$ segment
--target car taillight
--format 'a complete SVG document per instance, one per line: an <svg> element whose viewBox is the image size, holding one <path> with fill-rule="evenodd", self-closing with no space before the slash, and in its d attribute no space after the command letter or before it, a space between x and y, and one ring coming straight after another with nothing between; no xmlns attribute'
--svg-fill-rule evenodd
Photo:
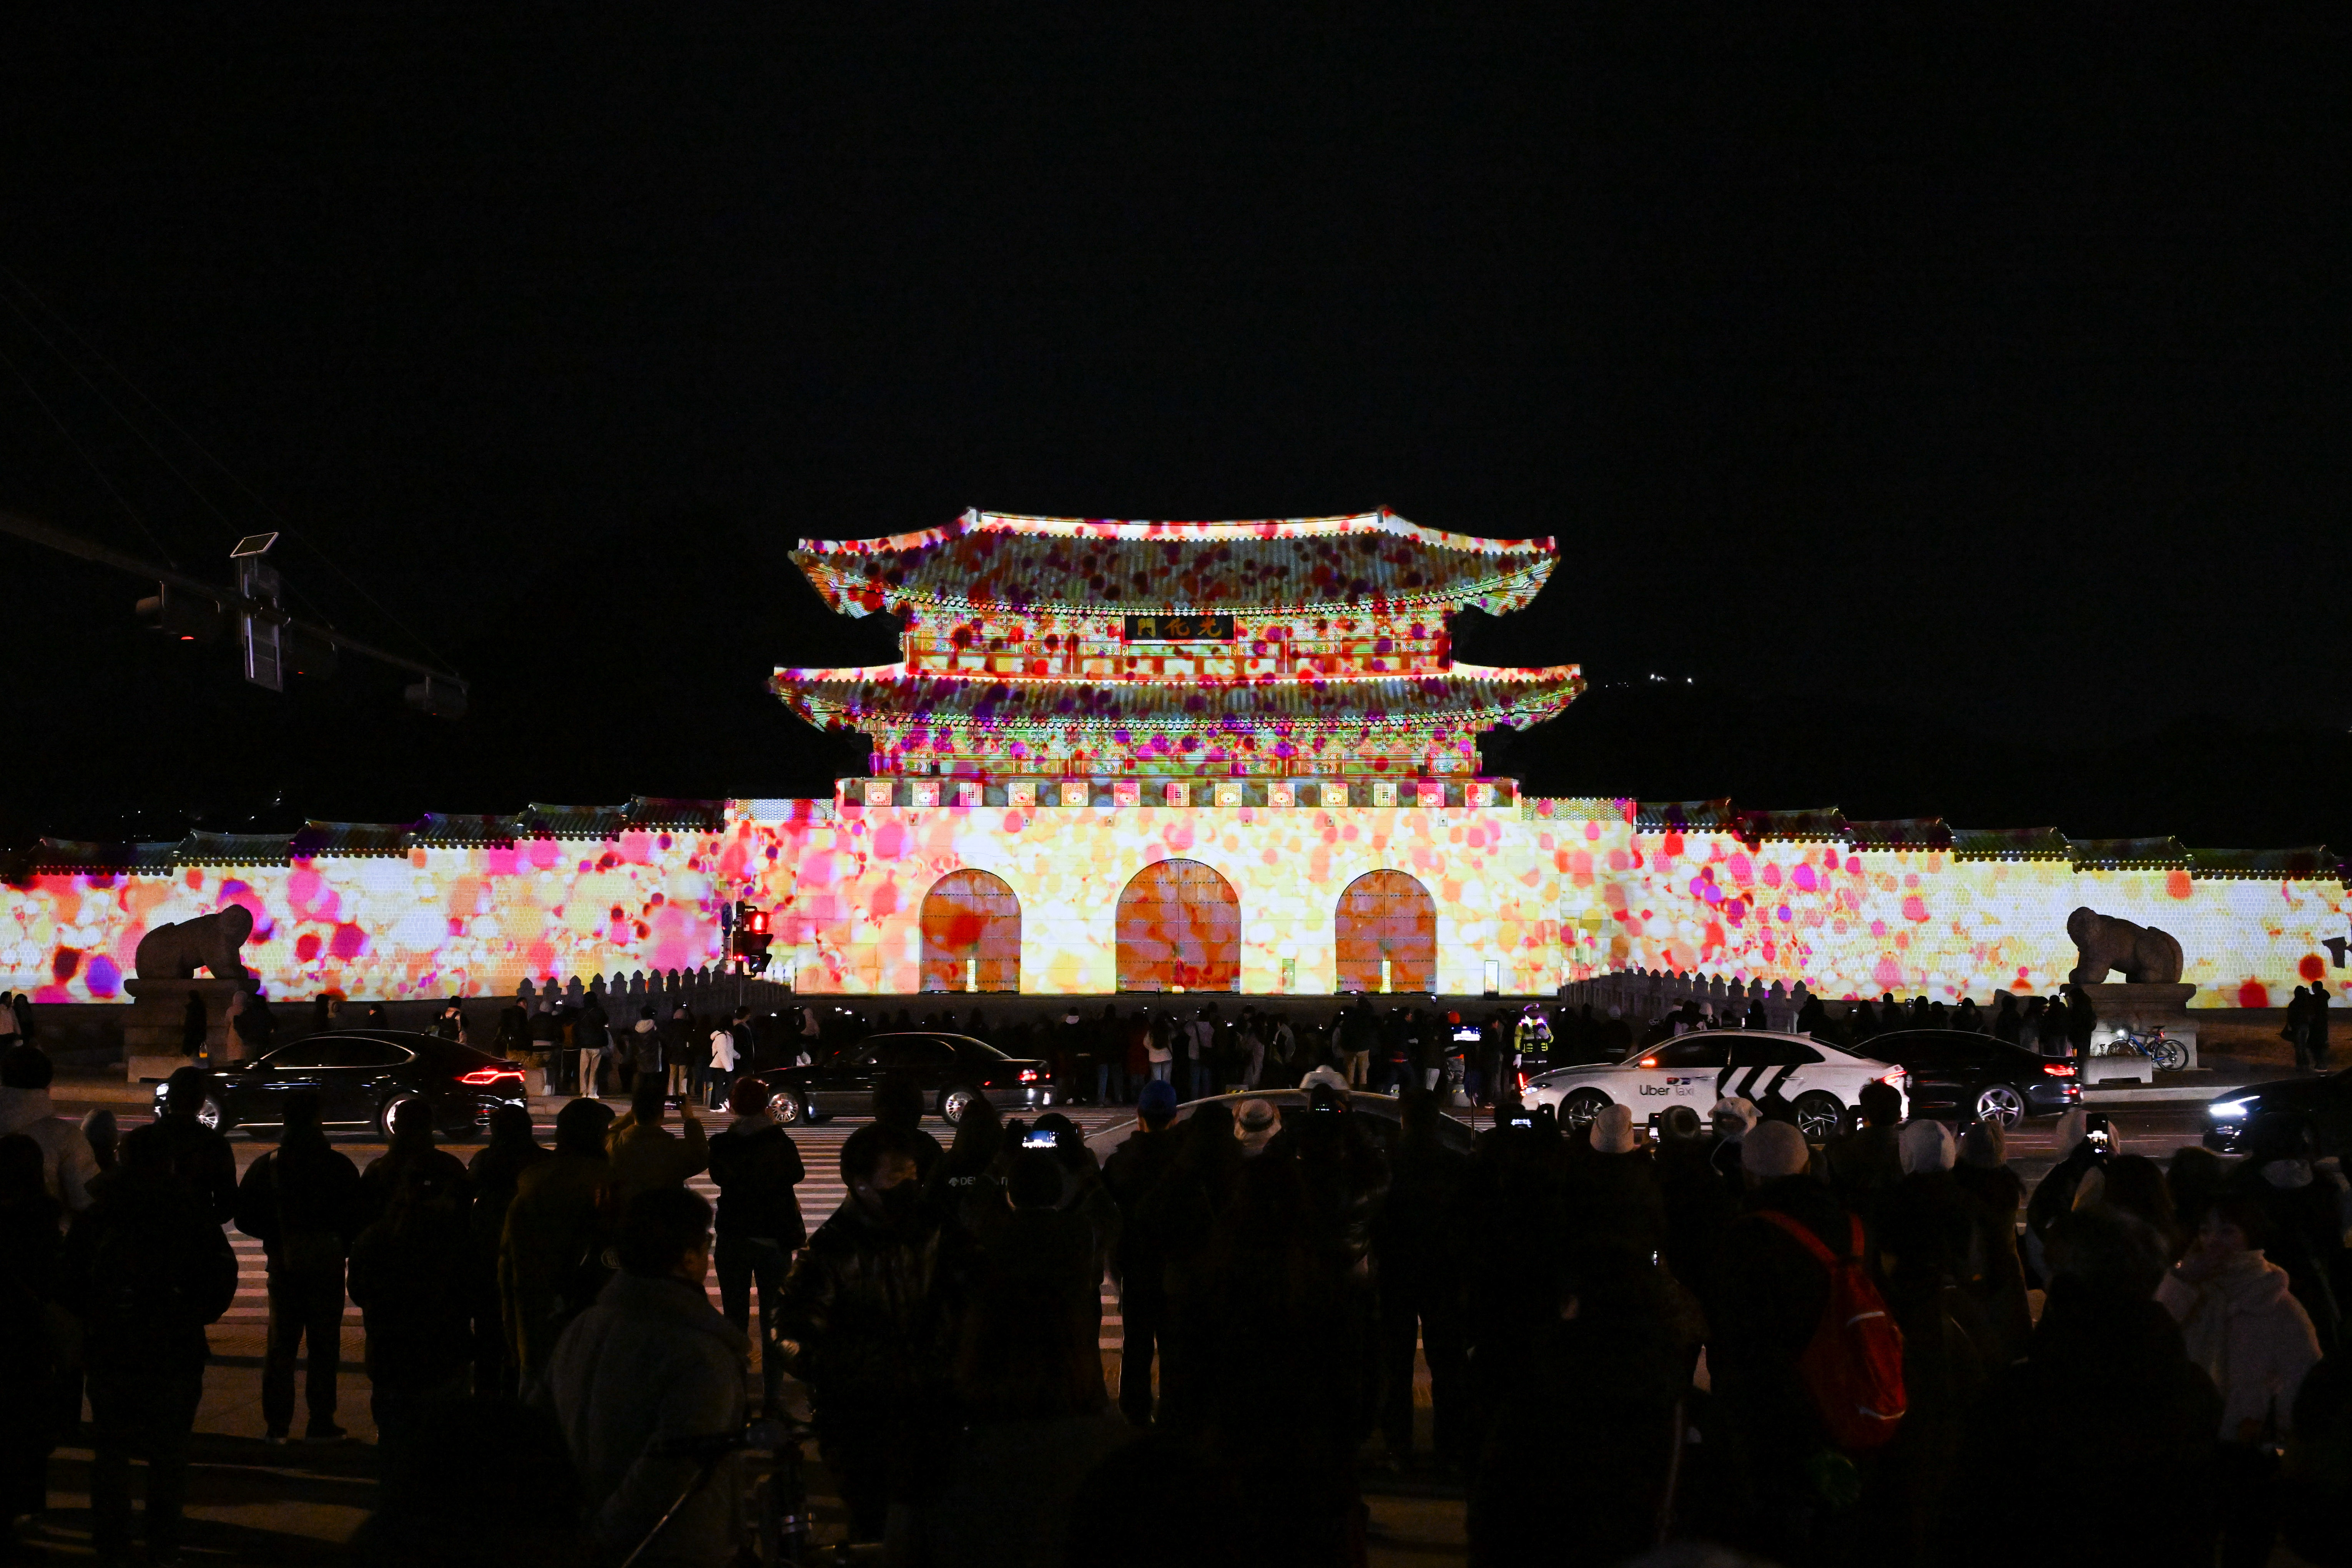
<svg viewBox="0 0 2352 1568"><path fill-rule="evenodd" d="M1528 1077L1523 1071L1517 1075L1518 1088L1523 1091L1528 1086Z"/></svg>
<svg viewBox="0 0 2352 1568"><path fill-rule="evenodd" d="M1040 1075L1034 1068L1022 1070L1019 1074L1018 1081L1024 1084L1035 1083L1038 1079Z"/></svg>
<svg viewBox="0 0 2352 1568"><path fill-rule="evenodd" d="M1902 1089L1907 1089L1907 1071L1898 1067L1878 1076L1876 1081Z"/></svg>
<svg viewBox="0 0 2352 1568"><path fill-rule="evenodd" d="M475 1087L486 1087L509 1079L521 1083L524 1075L518 1069L485 1068L461 1075L457 1080L460 1084Z"/></svg>
<svg viewBox="0 0 2352 1568"><path fill-rule="evenodd" d="M2076 1068L2074 1065L2051 1062L2042 1064L2042 1070L2045 1075L2055 1077L2069 1078L2076 1076Z"/></svg>

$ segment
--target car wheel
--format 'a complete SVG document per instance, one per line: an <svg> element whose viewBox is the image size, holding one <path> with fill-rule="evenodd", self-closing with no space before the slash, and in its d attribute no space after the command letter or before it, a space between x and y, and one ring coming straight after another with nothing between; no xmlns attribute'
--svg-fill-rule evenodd
<svg viewBox="0 0 2352 1568"><path fill-rule="evenodd" d="M943 1090L939 1104L939 1115L950 1126L958 1125L964 1115L979 1097L978 1092L967 1087L957 1087Z"/></svg>
<svg viewBox="0 0 2352 1568"><path fill-rule="evenodd" d="M225 1134L235 1128L234 1120L229 1117L220 1100L215 1097L207 1095L199 1106L195 1119L199 1125Z"/></svg>
<svg viewBox="0 0 2352 1568"><path fill-rule="evenodd" d="M769 1116L779 1124L786 1126L796 1125L806 1120L806 1111L798 1096L788 1089L779 1090L772 1095L768 1105Z"/></svg>
<svg viewBox="0 0 2352 1568"><path fill-rule="evenodd" d="M380 1109L377 1123L378 1131L387 1140L393 1135L393 1125L396 1112L404 1105L413 1102L423 1103L423 1097L411 1092L401 1092L387 1099Z"/></svg>
<svg viewBox="0 0 2352 1568"><path fill-rule="evenodd" d="M2023 1120L2026 1109L2023 1099L2017 1089L2005 1082L1987 1085L1979 1093L1975 1103L1975 1115L1981 1121L1996 1124L2005 1130L2013 1129Z"/></svg>
<svg viewBox="0 0 2352 1568"><path fill-rule="evenodd" d="M1558 1114L1559 1122L1564 1131L1578 1131L1589 1127L1601 1111L1612 1103L1607 1095L1596 1089L1583 1089L1572 1092L1560 1102Z"/></svg>
<svg viewBox="0 0 2352 1568"><path fill-rule="evenodd" d="M1797 1126L1809 1142L1825 1142L1839 1133L1843 1109L1834 1097L1825 1092L1814 1091L1801 1095L1792 1107Z"/></svg>

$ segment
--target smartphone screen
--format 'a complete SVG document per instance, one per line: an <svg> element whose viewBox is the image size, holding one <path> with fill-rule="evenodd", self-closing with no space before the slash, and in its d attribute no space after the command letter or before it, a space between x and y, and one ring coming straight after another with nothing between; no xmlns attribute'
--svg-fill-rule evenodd
<svg viewBox="0 0 2352 1568"><path fill-rule="evenodd" d="M1053 1130L1032 1130L1025 1133L1023 1140L1023 1147L1030 1149L1055 1149L1057 1144L1057 1135Z"/></svg>

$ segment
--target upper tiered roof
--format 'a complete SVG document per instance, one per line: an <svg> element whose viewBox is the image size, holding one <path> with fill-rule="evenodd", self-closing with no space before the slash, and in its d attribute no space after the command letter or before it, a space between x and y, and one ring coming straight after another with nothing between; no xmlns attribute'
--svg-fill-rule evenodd
<svg viewBox="0 0 2352 1568"><path fill-rule="evenodd" d="M879 611L1067 608L1093 613L1403 610L1452 611L1475 605L1497 615L1527 605L1549 577L1556 554L1551 539L1495 540L1423 528L1383 510L1364 514L1282 521L1156 522L1026 517L970 510L945 527L866 540L805 541L793 556L831 607L856 616Z"/></svg>

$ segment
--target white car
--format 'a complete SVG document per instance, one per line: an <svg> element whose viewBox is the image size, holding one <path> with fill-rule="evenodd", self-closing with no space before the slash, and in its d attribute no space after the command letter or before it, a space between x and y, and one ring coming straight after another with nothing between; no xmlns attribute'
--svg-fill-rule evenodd
<svg viewBox="0 0 2352 1568"><path fill-rule="evenodd" d="M1619 1063L1559 1068L1530 1079L1521 1097L1528 1107L1551 1104L1563 1128L1581 1128L1610 1103L1629 1106L1638 1127L1674 1105L1688 1105L1705 1121L1718 1099L1737 1095L1764 1106L1785 1101L1807 1140L1819 1142L1837 1134L1843 1111L1857 1103L1862 1088L1873 1081L1886 1082L1905 1097L1904 1115L1908 1115L1907 1077L1903 1068L1851 1053L1807 1036L1748 1030L1716 1030L1685 1034L1633 1053Z"/></svg>

